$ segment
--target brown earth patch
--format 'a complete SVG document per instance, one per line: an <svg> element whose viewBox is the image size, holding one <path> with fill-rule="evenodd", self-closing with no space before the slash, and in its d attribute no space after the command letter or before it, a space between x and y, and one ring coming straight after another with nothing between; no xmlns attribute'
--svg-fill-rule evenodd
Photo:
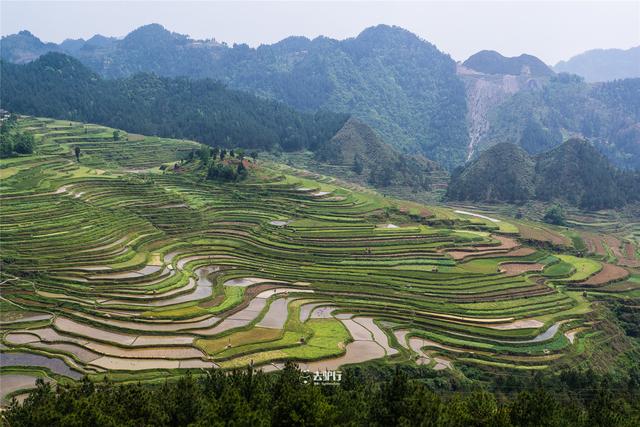
<svg viewBox="0 0 640 427"><path fill-rule="evenodd" d="M618 260L618 264L625 266L632 267L640 267L640 260L636 258L635 249L634 245L630 242L624 242L624 258Z"/></svg>
<svg viewBox="0 0 640 427"><path fill-rule="evenodd" d="M588 252L603 256L607 256L607 253L603 245L602 246L601 236L590 233L581 233L581 236L587 247Z"/></svg>
<svg viewBox="0 0 640 427"><path fill-rule="evenodd" d="M543 242L547 242L555 245L566 246L570 246L571 242L569 238L551 230L542 228L532 227L527 225L521 224L517 224L520 234L523 239L531 240L535 240Z"/></svg>
<svg viewBox="0 0 640 427"><path fill-rule="evenodd" d="M605 235L603 240L606 244L611 250L614 256L619 260L623 259L625 257L621 251L621 247L622 243L619 239L614 236L609 235Z"/></svg>
<svg viewBox="0 0 640 427"><path fill-rule="evenodd" d="M537 263L521 263L511 262L509 263L503 263L499 265L500 271L506 275L511 276L515 276L530 271L541 271L544 267L544 265Z"/></svg>
<svg viewBox="0 0 640 427"><path fill-rule="evenodd" d="M625 269L621 267L611 264L605 263L600 271L594 275L590 277L585 281L579 284L583 286L600 286L615 281L622 280L629 276L629 272Z"/></svg>
<svg viewBox="0 0 640 427"><path fill-rule="evenodd" d="M445 252L455 260L461 260L467 257L473 256L476 257L495 254L504 254L510 250L518 247L519 243L514 239L509 237L496 235L491 235L492 238L499 241L499 245L483 244L472 247L463 247L450 251Z"/></svg>

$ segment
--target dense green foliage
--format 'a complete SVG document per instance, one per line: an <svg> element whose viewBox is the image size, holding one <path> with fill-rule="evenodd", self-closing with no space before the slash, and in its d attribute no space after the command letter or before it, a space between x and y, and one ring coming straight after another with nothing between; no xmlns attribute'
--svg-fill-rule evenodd
<svg viewBox="0 0 640 427"><path fill-rule="evenodd" d="M464 168L459 168L453 173L447 193L447 197L452 200L500 201L514 203L526 201L533 196L533 187L534 162L521 148L513 144L503 143L495 146L482 153Z"/></svg>
<svg viewBox="0 0 640 427"><path fill-rule="evenodd" d="M27 132L18 131L17 126L17 117L11 114L7 119L3 120L0 129L0 157L8 157L19 154L29 154L33 153L35 143L33 135Z"/></svg>
<svg viewBox="0 0 640 427"><path fill-rule="evenodd" d="M552 70L538 58L531 55L523 54L517 57L505 57L496 51L484 50L469 57L462 65L466 67L487 74L508 74L512 75L529 74L533 76L550 76L554 74Z"/></svg>
<svg viewBox="0 0 640 427"><path fill-rule="evenodd" d="M554 66L555 71L560 72L565 72L579 75L583 77L589 82L595 82L612 81L617 79L634 78L640 78L640 46L625 50L619 49L598 49L590 50L575 56L566 61L562 61Z"/></svg>
<svg viewBox="0 0 640 427"><path fill-rule="evenodd" d="M557 225L561 225L559 226L565 225L566 221L566 215L563 209L560 205L553 205L546 211L543 217L543 221L547 223Z"/></svg>
<svg viewBox="0 0 640 427"><path fill-rule="evenodd" d="M214 369L198 379L188 376L177 381L157 386L97 384L85 380L78 385L54 391L48 384L41 383L23 405L14 404L4 414L10 426L135 426L151 425L158 426L214 425L287 426L301 425L316 426L422 426L634 426L639 422L638 377L625 383L615 383L592 372L571 371L558 377L518 378L497 383L498 394L479 389L471 390L461 384L449 384L463 389L458 393L433 392L447 385L447 379L427 370L398 367L394 372L389 369L376 370L347 369L338 386L316 386L304 383L305 374L289 363L282 373L274 376L240 370L229 375ZM420 378L412 380L409 375Z"/></svg>
<svg viewBox="0 0 640 427"><path fill-rule="evenodd" d="M592 210L622 206L627 202L636 201L640 195L640 176L636 173L627 173L633 176L632 182L628 183L624 178L626 174L616 171L605 157L598 152L593 146L583 140L571 139L555 149L538 156L536 164L536 198L546 201L557 199L562 199L573 205ZM627 188L630 183L632 188Z"/></svg>
<svg viewBox="0 0 640 427"><path fill-rule="evenodd" d="M558 147L533 158L515 145L506 143L497 145L482 153L465 167L456 171L453 175L447 194L449 200L498 201L514 203L533 199L545 201L559 200L584 209L594 210L620 207L627 203L637 201L640 196L640 174L636 172L616 170L602 154L588 142L577 139L570 139Z"/></svg>
<svg viewBox="0 0 640 427"><path fill-rule="evenodd" d="M468 138L465 125L466 102L463 83L456 77L455 62L432 45L403 29L383 25L367 29L356 38L339 41L321 37L312 40L302 37L291 37L272 45L263 45L256 49L243 45L228 46L210 41L193 40L183 35L169 32L159 25L153 24L139 28L120 40L101 38L101 44L92 39L83 45L55 46L52 50L65 50L102 75L108 77L126 77L141 72L150 72L167 77L214 78L234 88L241 89L284 102L295 108L307 111L328 110L353 114L375 128L389 143L419 151L447 166L463 163ZM17 36L3 38L3 58L15 59L11 46L18 43ZM29 35L36 40L20 43L41 46L32 56L45 49L40 41Z"/></svg>
<svg viewBox="0 0 640 427"><path fill-rule="evenodd" d="M313 149L319 143L330 138L342 125L348 116L330 113L302 114L277 102L260 99L248 94L227 89L224 85L210 80L196 80L161 78L147 73L120 80L104 80L74 59L63 54L51 53L23 66L2 62L3 82L1 92L4 106L12 111L35 115L50 116L70 120L95 122L135 132L178 138L191 138L210 145L256 148L267 150L279 147L284 150Z"/></svg>
<svg viewBox="0 0 640 427"><path fill-rule="evenodd" d="M618 298L613 297L607 298L605 300L615 315L618 322L628 336L640 339L640 300L637 298Z"/></svg>

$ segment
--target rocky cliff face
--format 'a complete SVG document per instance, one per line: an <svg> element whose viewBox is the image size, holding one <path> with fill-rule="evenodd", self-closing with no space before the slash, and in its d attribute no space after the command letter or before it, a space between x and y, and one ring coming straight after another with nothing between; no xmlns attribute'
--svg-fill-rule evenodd
<svg viewBox="0 0 640 427"><path fill-rule="evenodd" d="M541 78L533 77L526 73L520 75L502 74L484 74L457 64L457 73L465 85L467 108L467 125L469 136L469 142L467 152L467 161L472 158L483 144L484 139L488 132L490 124L490 116L495 109L514 94L524 89L529 90L535 90L542 86Z"/></svg>

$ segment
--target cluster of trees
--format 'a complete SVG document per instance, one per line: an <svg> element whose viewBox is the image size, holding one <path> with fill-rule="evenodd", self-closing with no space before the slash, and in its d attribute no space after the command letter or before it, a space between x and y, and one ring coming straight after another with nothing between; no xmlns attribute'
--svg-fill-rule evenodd
<svg viewBox="0 0 640 427"><path fill-rule="evenodd" d="M281 149L287 151L306 149L314 150L316 146L334 135L347 119L349 115L326 112L301 113L281 103L230 89L220 83L209 79L163 78L149 74L140 74L127 78L112 80L102 79L72 57L57 53L49 53L30 63L19 65L2 62L1 67L3 79L0 94L7 108L21 113L102 124L131 132L168 137L192 139L211 146L236 147L264 150Z"/></svg>
<svg viewBox="0 0 640 427"><path fill-rule="evenodd" d="M35 142L34 137L31 133L20 131L17 125L17 117L13 114L1 122L3 123L0 127L0 156L2 158L20 154L32 154L35 146Z"/></svg>
<svg viewBox="0 0 640 427"><path fill-rule="evenodd" d="M234 181L240 181L246 179L248 175L248 171L245 165L245 153L244 149L230 150L218 147L212 147L204 146L199 149L192 151L187 158L188 162L198 159L201 167L207 171L206 178L210 180L223 181L229 182ZM258 151L253 151L250 155L254 162L258 159Z"/></svg>
<svg viewBox="0 0 640 427"><path fill-rule="evenodd" d="M615 315L619 324L628 336L633 337L640 340L640 308L640 298L633 298L629 297L624 299L615 297L602 297L610 307L612 311Z"/></svg>
<svg viewBox="0 0 640 427"><path fill-rule="evenodd" d="M559 205L553 205L546 211L543 217L543 221L550 224L558 225L562 226L566 224L566 215L563 208Z"/></svg>
<svg viewBox="0 0 640 427"><path fill-rule="evenodd" d="M494 393L480 388L470 389L431 370L410 367L361 369L346 369L338 386L318 386L304 382L305 376L292 364L287 364L282 372L275 374L254 373L251 369L226 374L218 370L211 370L198 378L187 376L176 381L154 386L137 384L117 385L106 383L95 384L85 379L79 385L54 388L42 382L22 404L14 403L2 414L10 426L143 426L206 426L210 425L283 426L488 426L495 427L520 426L524 427L553 426L636 426L640 420L639 376L626 383L615 383L592 372L571 371L560 376L534 377L520 380L518 375L510 376L496 385ZM451 386L462 387L456 392L436 392L432 390Z"/></svg>

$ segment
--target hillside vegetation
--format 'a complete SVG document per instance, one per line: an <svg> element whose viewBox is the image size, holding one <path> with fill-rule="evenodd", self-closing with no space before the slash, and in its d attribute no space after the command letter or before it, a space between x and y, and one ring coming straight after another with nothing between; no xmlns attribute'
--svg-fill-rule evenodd
<svg viewBox="0 0 640 427"><path fill-rule="evenodd" d="M490 426L494 427L563 426L581 427L602 426L633 427L640 421L640 407L637 383L599 375L591 371L572 371L564 375L547 378L521 379L515 374L494 392L478 389L459 381L446 382L447 378L424 369L346 369L339 385L327 387L313 386L307 375L288 364L281 375L267 375L248 369L227 375L215 370L208 371L201 378L187 377L157 386L94 384L87 382L57 391L44 382L22 406L17 404L4 413L5 418L11 426L68 426L139 425L148 424L156 426L197 425L237 425L241 419L248 425L271 426L295 425L388 427L393 426L423 426L426 419L432 426ZM450 393L448 388L455 388L459 393Z"/></svg>
<svg viewBox="0 0 640 427"><path fill-rule="evenodd" d="M498 201L513 203L523 202L530 199L534 194L534 183L535 163L521 148L513 144L503 143L494 146L482 153L468 165L455 171L452 175L446 194L449 200Z"/></svg>
<svg viewBox="0 0 640 427"><path fill-rule="evenodd" d="M2 38L2 59L12 62L27 62L48 51L64 52L75 57L101 76L112 78L126 78L143 71L165 77L211 78L231 87L283 102L293 108L311 113L324 110L346 113L373 127L383 140L401 150L423 155L449 170L463 164L468 157L502 141L520 144L530 153L536 154L559 145L569 136L588 138L619 167L640 169L640 118L632 113L635 98L640 99L639 84L633 80L617 81L603 87L586 83L575 76L557 75L539 59L530 55L507 58L494 51L480 51L461 65L476 74L457 73L455 61L431 44L401 28L382 25L366 29L356 37L340 41L322 37L311 40L304 37L289 37L277 43L254 48L241 44L231 46L212 40L196 40L184 35L171 32L156 23L137 28L121 40L97 35L87 40L68 40L60 44L44 43L27 31ZM629 96L613 96L602 92L625 93ZM616 72L616 66L606 65L610 72Z"/></svg>
<svg viewBox="0 0 640 427"><path fill-rule="evenodd" d="M209 145L254 148L268 150L279 147L285 150L312 149L321 141L331 138L347 119L346 115L329 113L303 114L280 103L257 98L249 94L227 89L224 85L210 80L168 79L149 74L140 74L126 79L110 80L100 78L78 61L64 54L50 53L29 64L18 65L2 62L3 82L0 93L5 107L18 113L50 116L62 119L95 122L124 129L131 132L153 134L168 137L194 139Z"/></svg>
<svg viewBox="0 0 640 427"><path fill-rule="evenodd" d="M531 55L523 54L517 57L506 57L497 52L488 50L483 50L471 56L463 62L463 66L479 72L488 74L519 75L523 74L533 76L551 76L555 73L549 67L536 57Z"/></svg>
<svg viewBox="0 0 640 427"><path fill-rule="evenodd" d="M256 49L240 44L232 47L209 40L193 40L186 36L170 32L159 25L153 24L136 29L121 40L101 38L99 44L92 38L79 47L78 43L57 46L45 45L29 33L2 38L2 59L13 60L35 56L48 49L66 52L76 57L95 72L108 78L122 78L141 72L148 72L167 77L214 78L233 88L245 90L261 96L281 101L296 109L312 112L326 110L351 114L375 128L387 143L417 151L449 167L463 162L468 139L465 124L465 97L463 83L456 77L454 61L431 44L400 28L381 25L367 29L355 38L340 41L322 37L312 40L302 37L290 37L272 45L263 45ZM17 45L37 45L30 55L13 48Z"/></svg>
<svg viewBox="0 0 640 427"><path fill-rule="evenodd" d="M330 164L348 166L356 174L363 177L365 181L376 187L387 187L393 185L407 186L419 189L430 189L430 174L438 169L437 165L422 156L416 155L404 155L383 142L370 127L356 119L350 118L338 132L318 149L316 156L319 160Z"/></svg>
<svg viewBox="0 0 640 427"><path fill-rule="evenodd" d="M640 79L621 80L599 85L589 85L577 76L562 74L551 78L544 85L526 90L522 90L495 106L486 114L488 118L487 129L478 144L481 149L502 142L509 142L521 145L531 154L536 154L561 144L564 137L569 136L588 138L615 164L621 168L640 169L640 110L639 106L640 92Z"/></svg>

